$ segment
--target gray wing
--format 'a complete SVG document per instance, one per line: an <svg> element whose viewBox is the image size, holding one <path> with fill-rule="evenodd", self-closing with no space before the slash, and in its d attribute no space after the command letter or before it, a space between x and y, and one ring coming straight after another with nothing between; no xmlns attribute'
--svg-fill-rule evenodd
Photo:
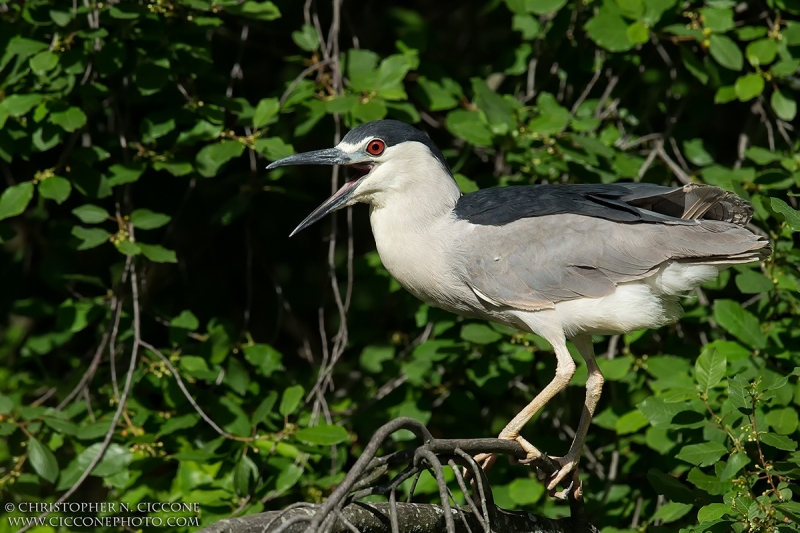
<svg viewBox="0 0 800 533"><path fill-rule="evenodd" d="M551 308L558 302L584 297L600 297L613 293L618 284L644 278L652 274L668 260L681 260L712 264L726 264L750 262L769 252L768 242L735 223L712 220L701 220L689 225L635 223L631 224L573 214L560 214L547 216L521 219L502 226L472 225L465 229L466 236L458 247L456 262L461 266L461 279L471 287L478 297L495 306L510 306L531 310Z"/></svg>

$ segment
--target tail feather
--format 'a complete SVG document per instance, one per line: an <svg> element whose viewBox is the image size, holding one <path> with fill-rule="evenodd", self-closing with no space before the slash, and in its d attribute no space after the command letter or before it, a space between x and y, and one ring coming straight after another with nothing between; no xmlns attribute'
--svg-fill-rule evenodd
<svg viewBox="0 0 800 533"><path fill-rule="evenodd" d="M750 203L734 194L717 187L698 184L689 184L682 187L670 190L665 193L644 196L632 195L622 199L630 205L669 216L686 220L695 220L699 219L724 221L741 226L747 225L753 214L753 209Z"/></svg>

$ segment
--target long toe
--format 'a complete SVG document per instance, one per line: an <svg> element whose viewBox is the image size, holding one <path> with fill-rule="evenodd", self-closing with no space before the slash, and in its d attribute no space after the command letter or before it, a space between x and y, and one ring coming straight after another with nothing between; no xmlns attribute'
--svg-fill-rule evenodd
<svg viewBox="0 0 800 533"><path fill-rule="evenodd" d="M482 453L473 457L473 460L481 467L484 472L487 472L495 462L497 460L498 454L496 453ZM471 473L465 474L470 476Z"/></svg>
<svg viewBox="0 0 800 533"><path fill-rule="evenodd" d="M565 499L569 489L566 490L559 493L554 493L556 487L572 472L577 468L578 459L567 456L562 458L553 458L560 467L557 471L552 474L547 484L548 491L553 495L561 499Z"/></svg>

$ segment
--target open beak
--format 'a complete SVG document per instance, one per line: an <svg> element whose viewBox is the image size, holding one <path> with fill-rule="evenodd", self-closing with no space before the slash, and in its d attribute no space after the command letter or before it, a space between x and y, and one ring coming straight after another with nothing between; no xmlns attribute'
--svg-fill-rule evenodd
<svg viewBox="0 0 800 533"><path fill-rule="evenodd" d="M274 162L267 166L267 171L280 166L299 165L347 165L355 168L357 172L355 176L349 177L343 186L302 221L291 233L290 237L321 219L328 214L348 204L361 180L367 175L372 168L372 160L364 154L358 153L347 153L336 147L293 155Z"/></svg>

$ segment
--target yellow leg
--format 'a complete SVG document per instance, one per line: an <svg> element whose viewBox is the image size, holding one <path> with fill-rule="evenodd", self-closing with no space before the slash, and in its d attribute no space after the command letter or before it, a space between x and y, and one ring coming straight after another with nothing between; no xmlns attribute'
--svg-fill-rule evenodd
<svg viewBox="0 0 800 533"><path fill-rule="evenodd" d="M527 460L534 460L540 457L541 452L520 436L520 431L529 420L549 401L558 393L567 387L575 371L575 364L567 348L565 339L562 337L559 342L550 341L554 348L557 359L557 365L555 377L528 405L513 418L501 432L498 438L517 441L528 454ZM475 459L485 471L496 461L497 454L478 454Z"/></svg>
<svg viewBox="0 0 800 533"><path fill-rule="evenodd" d="M567 475L577 467L588 430L597 405L601 396L604 379L595 359L591 336L587 335L581 335L572 340L585 361L588 369L588 376L586 384L586 392L585 403L577 430L572 444L567 454L561 458L553 458L561 465L561 469L550 478L547 488L552 491Z"/></svg>

